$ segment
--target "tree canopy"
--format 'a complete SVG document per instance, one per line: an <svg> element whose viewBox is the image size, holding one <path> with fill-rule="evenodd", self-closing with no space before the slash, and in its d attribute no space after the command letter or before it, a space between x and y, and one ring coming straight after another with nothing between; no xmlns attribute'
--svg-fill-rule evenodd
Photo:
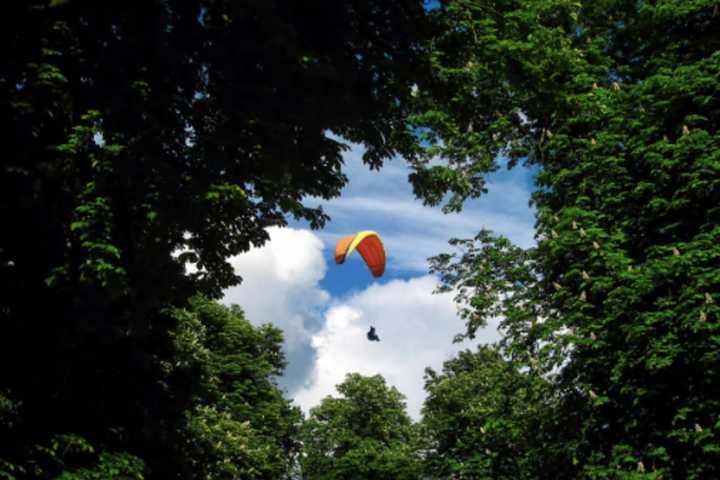
<svg viewBox="0 0 720 480"><path fill-rule="evenodd" d="M0 281L0 479L289 478L301 471L306 478L542 478L703 479L720 477L720 134L720 6L716 0L571 0L309 1L152 0L148 1L32 0L8 2L0 19L0 126L6 134L0 176ZM493 318L500 318L501 342L449 359L441 372L427 370L425 418L415 426L405 411L403 396L381 378L352 374L304 420L274 383L285 367L279 329L248 324L240 308L213 303L241 277L227 260L268 240L266 229L296 217L318 229L329 217L307 199L337 197L347 180L343 172L344 140L365 146L364 162L373 169L397 154L409 161L414 192L421 201L453 213L487 190L487 175L506 163L512 168L521 163L535 170L536 246L524 250L489 230L450 243L459 250L430 260L442 291L453 291L466 327L457 340L470 339Z"/></svg>
<svg viewBox="0 0 720 480"><path fill-rule="evenodd" d="M644 2L608 1L588 3L542 0L526 2L444 2L436 15L446 28L434 41L433 74L418 90L419 106L413 120L426 131L427 156L441 155L451 160L449 178L462 179L470 186L482 181L482 174L497 168L500 155L538 168L533 203L537 211L538 247L523 252L482 235L465 243L463 255L438 257L435 266L444 276L445 288L463 287L458 300L468 307L466 315L470 335L495 311L504 314L508 354L523 355L527 366L552 372L567 416L583 415L574 439L568 440L572 459L586 478L709 478L717 475L719 435L717 428L718 319L720 211L720 183L718 81L720 67L717 2Z"/></svg>
<svg viewBox="0 0 720 480"><path fill-rule="evenodd" d="M233 412L219 400L197 406L194 374L187 372L187 382L169 378L179 323L174 309L187 307L188 298L200 293L217 299L223 289L241 280L226 259L266 240L268 225L284 225L289 217L305 219L317 228L328 218L321 208L305 206L304 197L336 197L346 180L342 172L343 145L332 134L366 146L365 162L376 169L405 143L404 116L418 64L424 13L421 2L318 2L199 0L142 2L70 0L9 1L1 18L0 119L6 153L0 168L0 212L6 225L0 238L0 366L0 386L3 422L0 456L7 464L26 463L38 445L56 444L56 435L76 435L92 449L127 451L143 460L150 478L166 478L180 466L178 458L169 456L185 423L212 436ZM39 479L51 475L52 468L30 474ZM238 436L246 433L242 424L232 424ZM190 479L200 474L190 469L181 474Z"/></svg>
<svg viewBox="0 0 720 480"><path fill-rule="evenodd" d="M426 473L435 478L483 479L522 479L559 478L575 469L570 465L562 465L563 455L558 437L575 426L570 418L557 418L557 396L553 393L552 384L535 371L522 369L522 362L508 360L497 347L482 345L476 352L462 351L454 358L446 362L441 373L428 369L425 377L428 396L424 403L422 424L427 440Z"/></svg>
<svg viewBox="0 0 720 480"><path fill-rule="evenodd" d="M302 434L303 451L300 461L303 477L309 479L369 479L387 480L394 479L415 479L420 475L417 432L405 410L404 397L393 387L388 386L382 376L364 377L358 374L348 374L344 382L336 386L340 397L327 397L321 401L320 405L312 409L308 419L304 422Z"/></svg>

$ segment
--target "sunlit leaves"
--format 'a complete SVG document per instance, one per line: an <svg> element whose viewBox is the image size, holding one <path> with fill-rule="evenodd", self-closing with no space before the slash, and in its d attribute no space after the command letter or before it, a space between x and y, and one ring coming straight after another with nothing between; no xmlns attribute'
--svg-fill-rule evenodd
<svg viewBox="0 0 720 480"><path fill-rule="evenodd" d="M490 317L502 315L507 352L562 352L549 364L559 372L557 387L564 397L562 410L567 416L589 410L576 441L565 439L574 452L571 459L590 478L658 478L666 475L697 479L715 475L717 437L702 426L703 448L676 432L715 417L720 406L710 391L716 390L716 306L702 299L718 291L718 155L718 64L715 2L658 3L606 2L588 4L542 0L531 2L476 2L471 9L466 2L446 2L441 18L449 22L433 46L434 77L419 89L417 120L425 120L428 156L446 152L456 175L471 181L463 162L473 163L482 171L492 171L492 163L475 152L499 153L492 150L498 123L490 120L515 109L523 113L522 123L507 121L502 130L507 145L526 144L526 159L540 167L533 202L537 209L538 246L530 251L493 251L499 240L484 238L461 242L462 253L433 260L445 288L455 289L469 332L484 326ZM507 281L500 256L508 264L526 257L533 262L525 297ZM671 426L668 418L682 409L684 425ZM537 317L534 337L525 325Z"/></svg>
<svg viewBox="0 0 720 480"><path fill-rule="evenodd" d="M426 388L428 397L424 404L422 424L428 440L427 471L436 478L489 479L520 479L543 478L554 459L553 448L545 447L543 436L557 432L551 407L550 383L532 371L524 370L522 364L503 357L502 352L494 347L482 346L475 352L461 351L456 358L445 362L441 374L429 369L426 373Z"/></svg>
<svg viewBox="0 0 720 480"><path fill-rule="evenodd" d="M397 479L410 480L420 477L419 445L416 430L406 412L403 396L393 387L389 387L381 376L365 377L358 374L349 374L343 383L337 386L339 397L326 397L319 406L313 408L304 424L302 433L303 453L300 459L303 474L306 478L347 480L356 479Z"/></svg>

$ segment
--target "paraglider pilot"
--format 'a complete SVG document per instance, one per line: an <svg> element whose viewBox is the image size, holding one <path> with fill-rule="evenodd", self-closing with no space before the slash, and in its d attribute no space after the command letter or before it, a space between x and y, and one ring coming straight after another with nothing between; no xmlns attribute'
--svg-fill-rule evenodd
<svg viewBox="0 0 720 480"><path fill-rule="evenodd" d="M370 329L367 334L367 337L369 341L380 341L380 339L377 335L375 331L375 328L371 326Z"/></svg>

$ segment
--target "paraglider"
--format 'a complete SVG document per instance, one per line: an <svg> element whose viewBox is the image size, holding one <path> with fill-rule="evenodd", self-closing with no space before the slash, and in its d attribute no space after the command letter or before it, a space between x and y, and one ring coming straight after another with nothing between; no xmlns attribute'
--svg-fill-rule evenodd
<svg viewBox="0 0 720 480"><path fill-rule="evenodd" d="M337 242L335 252L335 260L337 264L343 264L348 256L355 250L359 252L372 274L376 278L382 276L385 270L386 258L384 247L381 239L376 232L368 230L349 235L342 238ZM367 340L372 341L380 342L380 337L375 333L375 328L371 326L367 334Z"/></svg>
<svg viewBox="0 0 720 480"><path fill-rule="evenodd" d="M378 341L379 343L380 339L379 336L376 334L375 329L375 328L371 326L370 329L367 334L367 337L369 341Z"/></svg>
<svg viewBox="0 0 720 480"><path fill-rule="evenodd" d="M354 250L358 251L364 260L374 277L378 277L382 276L385 270L386 259L384 247L382 241L377 233L373 231L363 231L344 237L337 242L335 252L335 260L337 264L342 264L345 260Z"/></svg>

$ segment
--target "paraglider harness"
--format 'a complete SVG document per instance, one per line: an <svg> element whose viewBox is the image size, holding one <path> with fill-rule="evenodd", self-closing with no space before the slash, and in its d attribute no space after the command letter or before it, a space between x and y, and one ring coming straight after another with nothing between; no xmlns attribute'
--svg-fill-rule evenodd
<svg viewBox="0 0 720 480"><path fill-rule="evenodd" d="M367 334L367 337L369 341L380 341L380 339L376 333L375 330L375 328L371 326L370 329Z"/></svg>

